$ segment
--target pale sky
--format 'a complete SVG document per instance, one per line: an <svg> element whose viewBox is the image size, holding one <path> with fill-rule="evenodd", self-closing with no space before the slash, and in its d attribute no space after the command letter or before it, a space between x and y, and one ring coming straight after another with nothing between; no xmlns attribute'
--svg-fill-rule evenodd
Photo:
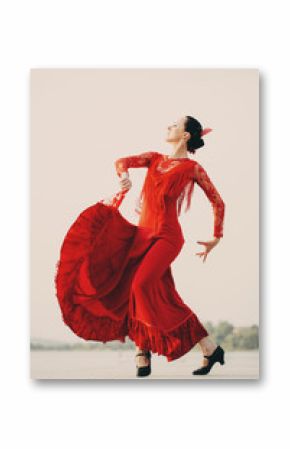
<svg viewBox="0 0 290 449"><path fill-rule="evenodd" d="M183 299L194 311L202 322L227 320L237 326L259 324L259 72L253 69L33 69L31 76L31 337L69 341L81 341L61 320L60 310L55 296L53 279L61 245L66 232L82 210L120 189L114 166L116 158L148 151L156 151L166 154L173 153L171 145L165 141L167 126L182 116L193 115L205 126L214 130L205 137L205 145L192 156L205 168L225 202L224 237L208 256L205 264L195 253L204 249L196 240L211 240L213 233L213 215L210 203L199 186L195 185L190 212L182 212L180 219L186 242L172 265L176 288ZM137 223L138 217L134 212L134 205L146 173L146 168L129 170L133 186L119 210L131 223Z"/></svg>

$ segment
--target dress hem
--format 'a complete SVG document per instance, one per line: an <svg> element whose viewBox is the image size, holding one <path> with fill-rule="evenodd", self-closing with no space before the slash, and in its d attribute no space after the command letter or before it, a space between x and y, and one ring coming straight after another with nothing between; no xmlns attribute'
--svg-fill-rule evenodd
<svg viewBox="0 0 290 449"><path fill-rule="evenodd" d="M166 357L168 362L174 361L187 353L203 338L209 335L206 329L202 325L195 314L193 313L188 318L171 331L164 332L156 327L147 326L146 324L131 317L128 320L128 335L130 339L134 341L136 345L145 350L149 350L153 352Z"/></svg>
<svg viewBox="0 0 290 449"><path fill-rule="evenodd" d="M103 343L116 340L125 343L127 336L141 348L166 357L168 362L173 361L181 357L191 350L201 339L209 335L207 331L200 322L196 315L193 312L186 320L170 331L163 331L156 327L148 326L145 323L128 316L122 321L115 321L107 317L89 317L85 310L78 307L62 315L63 322L78 336L86 340L98 341Z"/></svg>

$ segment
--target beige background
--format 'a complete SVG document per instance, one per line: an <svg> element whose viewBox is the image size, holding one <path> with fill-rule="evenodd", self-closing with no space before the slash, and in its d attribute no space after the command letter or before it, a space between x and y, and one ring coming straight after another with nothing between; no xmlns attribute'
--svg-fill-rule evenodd
<svg viewBox="0 0 290 449"><path fill-rule="evenodd" d="M118 157L154 150L168 154L172 153L172 147L165 140L167 126L182 115L193 115L205 126L215 130L205 137L206 145L192 157L203 165L226 203L224 237L204 262L194 254L204 248L195 241L211 239L213 234L213 216L211 206L202 190L196 184L190 211L181 214L180 218L186 242L181 252L172 265L176 286L183 299L198 315L202 321L227 320L238 326L259 323L259 73L256 69L35 69L31 70L31 337L73 341L80 340L62 322L55 294L53 278L61 244L69 227L82 210L119 189L119 179L115 173L114 162ZM132 223L137 223L138 217L134 212L135 201L143 182L146 169L130 169L133 186L119 209Z"/></svg>

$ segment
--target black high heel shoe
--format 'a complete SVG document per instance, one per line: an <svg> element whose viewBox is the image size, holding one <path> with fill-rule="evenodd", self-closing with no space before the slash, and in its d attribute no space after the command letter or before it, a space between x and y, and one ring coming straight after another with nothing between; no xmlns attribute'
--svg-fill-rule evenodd
<svg viewBox="0 0 290 449"><path fill-rule="evenodd" d="M198 369L193 371L192 374L197 375L204 375L209 373L214 363L218 362L222 365L225 364L224 357L224 352L223 348L219 345L218 345L214 352L209 356L205 355L203 356L208 359L208 363L207 366L204 366Z"/></svg>
<svg viewBox="0 0 290 449"><path fill-rule="evenodd" d="M139 367L136 365L137 370L136 372L136 376L138 377L142 377L147 376L151 374L151 353L149 350L145 350L143 351L139 351L136 355L135 353L135 357L140 356L144 356L149 360L149 364L146 366Z"/></svg>

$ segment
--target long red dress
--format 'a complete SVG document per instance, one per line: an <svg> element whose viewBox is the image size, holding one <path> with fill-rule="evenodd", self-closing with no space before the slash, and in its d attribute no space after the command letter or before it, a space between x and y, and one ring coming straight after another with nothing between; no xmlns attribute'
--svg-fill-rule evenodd
<svg viewBox="0 0 290 449"><path fill-rule="evenodd" d="M180 252L185 241L178 218L184 199L187 199L186 211L190 206L194 183L199 184L212 204L214 215L214 236L222 238L225 205L220 195L204 169L197 161L186 158L172 158L154 151L150 151L118 159L114 164L118 175L132 167L147 167L148 171L140 195L140 218L137 226L129 222L120 214L118 209L127 191L121 191L110 198L101 200L84 210L69 229L63 242L55 276L56 294L61 309L63 322L77 335L86 340L93 340L105 342L113 340L125 341L126 335L140 347L167 357L168 362L177 359L190 350L197 342L209 334L196 315L184 302L176 290L170 264Z"/></svg>

